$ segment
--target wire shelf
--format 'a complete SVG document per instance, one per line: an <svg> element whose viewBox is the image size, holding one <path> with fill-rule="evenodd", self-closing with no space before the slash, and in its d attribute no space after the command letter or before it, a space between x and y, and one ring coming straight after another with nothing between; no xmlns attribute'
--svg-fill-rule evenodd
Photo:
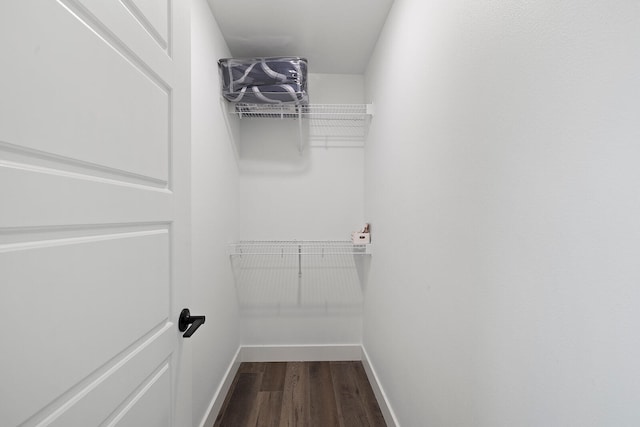
<svg viewBox="0 0 640 427"><path fill-rule="evenodd" d="M345 146L362 147L368 132L368 127L373 116L373 104L310 104L306 103L298 104L261 104L235 103L231 102L227 108L228 112L237 116L241 119L247 118L268 119L288 119L297 121L299 137L298 149L302 153L305 141L316 141L312 146L317 146L319 140L322 146L327 147L337 142L339 146ZM351 145L345 145L345 141L351 143Z"/></svg>
<svg viewBox="0 0 640 427"><path fill-rule="evenodd" d="M349 241L315 241L307 240L301 241L294 240L290 241L240 241L230 245L230 256L258 255L269 255L278 256L293 255L297 256L312 255L362 255L371 254L371 244L356 245Z"/></svg>
<svg viewBox="0 0 640 427"><path fill-rule="evenodd" d="M291 309L318 310L324 312L337 309L360 310L363 299L362 289L365 285L370 258L362 255L370 254L371 245L355 245L350 241L293 241L240 241L230 245L230 258L240 307L247 312L255 311L261 313L273 309L279 314Z"/></svg>
<svg viewBox="0 0 640 427"><path fill-rule="evenodd" d="M332 120L363 121L372 116L372 106L369 104L302 104L298 105L294 104L252 104L236 103L231 112L241 117L254 118L300 118L311 119Z"/></svg>

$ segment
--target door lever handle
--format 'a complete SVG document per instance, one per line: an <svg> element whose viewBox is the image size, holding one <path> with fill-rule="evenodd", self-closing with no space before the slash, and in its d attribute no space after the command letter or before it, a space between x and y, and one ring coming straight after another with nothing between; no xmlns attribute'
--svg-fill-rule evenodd
<svg viewBox="0 0 640 427"><path fill-rule="evenodd" d="M186 308L181 311L179 318L178 325L180 331L185 332L182 337L187 338L191 337L200 326L205 323L205 316L192 316L189 309Z"/></svg>

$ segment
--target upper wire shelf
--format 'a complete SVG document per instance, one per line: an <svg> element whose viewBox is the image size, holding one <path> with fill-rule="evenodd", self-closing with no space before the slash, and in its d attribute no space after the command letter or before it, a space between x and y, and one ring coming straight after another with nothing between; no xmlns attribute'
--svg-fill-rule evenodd
<svg viewBox="0 0 640 427"><path fill-rule="evenodd" d="M363 121L373 115L373 109L372 104L302 104L298 105L294 104L250 104L236 103L231 112L241 117L268 118L300 118L326 120L340 120Z"/></svg>
<svg viewBox="0 0 640 427"><path fill-rule="evenodd" d="M359 245L354 244L350 241L335 241L331 240L323 241L304 240L278 241L240 241L230 245L230 256L257 255L277 255L281 256L288 255L358 255L371 254L371 244Z"/></svg>

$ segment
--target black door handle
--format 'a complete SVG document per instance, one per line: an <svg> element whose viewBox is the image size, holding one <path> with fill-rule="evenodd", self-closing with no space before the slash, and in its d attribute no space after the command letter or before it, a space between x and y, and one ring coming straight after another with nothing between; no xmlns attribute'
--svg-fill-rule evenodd
<svg viewBox="0 0 640 427"><path fill-rule="evenodd" d="M192 336L195 331L203 324L205 323L205 316L194 316L190 315L190 310L186 308L181 311L178 323L179 330L186 333L182 334L184 338L188 338Z"/></svg>

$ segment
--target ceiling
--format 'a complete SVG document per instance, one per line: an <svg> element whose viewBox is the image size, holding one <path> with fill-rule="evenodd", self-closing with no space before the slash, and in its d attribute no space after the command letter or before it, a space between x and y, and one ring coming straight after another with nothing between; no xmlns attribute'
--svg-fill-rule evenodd
<svg viewBox="0 0 640 427"><path fill-rule="evenodd" d="M309 59L309 71L313 73L363 74L393 0L208 0L211 8L233 57L278 56L300 56Z"/></svg>

